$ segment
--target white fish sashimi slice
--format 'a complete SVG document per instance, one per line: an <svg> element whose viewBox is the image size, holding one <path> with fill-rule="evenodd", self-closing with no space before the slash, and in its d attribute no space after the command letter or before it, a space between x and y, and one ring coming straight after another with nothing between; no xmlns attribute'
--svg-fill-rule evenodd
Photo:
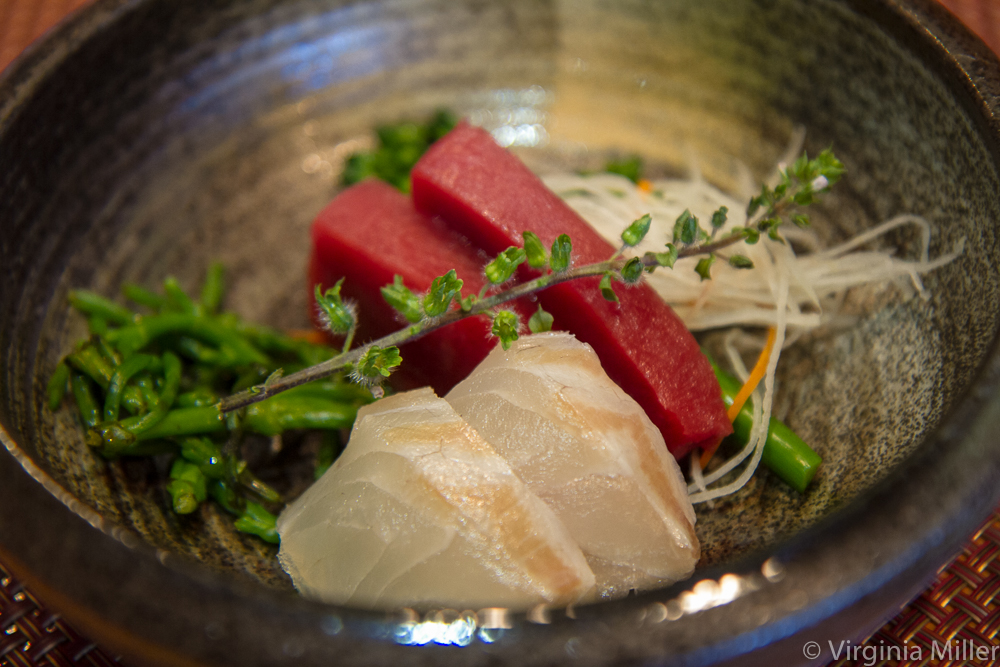
<svg viewBox="0 0 1000 667"><path fill-rule="evenodd" d="M553 512L514 475L509 465L444 401L427 388L385 398L360 410L349 444L332 468L279 517L278 528L281 540L280 560L300 591L317 600L368 607L419 606L502 606L525 608L542 601L565 604L592 596L595 580L583 554Z"/></svg>
<svg viewBox="0 0 1000 667"><path fill-rule="evenodd" d="M475 371L446 396L457 412L505 458L519 477L555 511L582 549L596 575L601 596L622 595L632 588L646 588L679 580L692 572L701 552L694 530L695 519L680 469L668 451L661 435L638 405L608 378L593 350L567 333L549 333L519 338L507 352L497 347Z"/></svg>
<svg viewBox="0 0 1000 667"><path fill-rule="evenodd" d="M375 606L384 583L378 587L377 578L391 579L405 573L413 564L442 551L455 539L455 529L434 523L426 517L411 512L407 504L367 480L338 485L338 492L331 497L312 501L307 511L300 514L297 520L285 520L279 530L283 537L289 536L289 544L283 544L278 557L301 593L310 598L339 603L356 603L362 606ZM403 527L393 524L398 517L406 517L407 526ZM391 472L392 462L383 458L385 472Z"/></svg>

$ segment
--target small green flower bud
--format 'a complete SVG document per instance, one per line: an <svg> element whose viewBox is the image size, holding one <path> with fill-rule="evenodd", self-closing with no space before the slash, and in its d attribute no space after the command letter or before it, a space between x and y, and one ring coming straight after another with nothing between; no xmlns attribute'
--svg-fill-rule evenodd
<svg viewBox="0 0 1000 667"><path fill-rule="evenodd" d="M641 259L633 257L628 260L622 268L620 272L622 280L627 284L634 284L638 282L642 276L644 269Z"/></svg>
<svg viewBox="0 0 1000 667"><path fill-rule="evenodd" d="M524 241L524 247L526 254L528 264L533 268L539 269L544 267L548 261L548 257L545 248L540 239L536 234L530 231L526 231L522 234Z"/></svg>
<svg viewBox="0 0 1000 667"><path fill-rule="evenodd" d="M550 267L553 272L558 273L566 270L571 266L572 245L570 237L566 234L562 234L556 238L552 245L551 252Z"/></svg>
<svg viewBox="0 0 1000 667"><path fill-rule="evenodd" d="M525 249L511 246L497 256L493 261L486 265L484 271L487 278L491 284L498 285L503 283L510 279L517 267L526 260L527 255Z"/></svg>
<svg viewBox="0 0 1000 667"><path fill-rule="evenodd" d="M501 310L494 317L492 327L492 333L500 339L503 349L507 350L518 338L519 321L517 315L511 311Z"/></svg>
<svg viewBox="0 0 1000 667"><path fill-rule="evenodd" d="M621 237L626 246L633 247L638 245L649 231L651 223L651 216L646 214L631 223L622 233Z"/></svg>

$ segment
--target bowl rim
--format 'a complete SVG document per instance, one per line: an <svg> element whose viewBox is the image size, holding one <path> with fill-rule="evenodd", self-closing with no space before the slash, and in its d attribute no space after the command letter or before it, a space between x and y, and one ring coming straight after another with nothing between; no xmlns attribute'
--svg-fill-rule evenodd
<svg viewBox="0 0 1000 667"><path fill-rule="evenodd" d="M866 614L863 625L870 632L886 620L885 600L904 602L916 594L1000 500L1000 402L1000 348L996 334L977 376L921 448L887 478L817 524L774 547L720 566L698 570L690 580L628 599L569 610L513 616L508 638L486 647L495 659L517 661L518 655L562 645L586 632L592 641L607 641L618 647L613 659L664 659L692 665L735 659L756 646L755 660L768 665L778 656L801 656L804 637L833 637L857 625L857 614ZM476 649L441 646L407 647L396 644L392 633L410 616L332 607L214 573L185 558L155 549L89 510L30 460L5 427L0 426L0 439L8 453L0 456L0 559L42 599L67 615L80 629L119 652L155 664L236 664L262 654L304 665L301 649L319 660L377 661L376 654L409 661L472 661ZM984 43L934 0L845 0L838 3L876 23L939 78L958 101L1000 172L1000 62ZM77 11L20 55L0 76L0 137L33 91L82 45L135 10L158 0L100 0ZM770 575L756 593L666 623L650 615L703 580L719 581L727 574L758 582L770 567ZM905 505L921 508L923 525L906 543L885 540L834 583L814 580L813 565L829 562L832 545L847 543L864 552L864 538L888 534ZM949 480L969 465L977 474L962 487L933 503L921 498L916 483ZM153 621L180 608L200 610L172 627ZM113 594L115 588L133 590L144 589L141 599L122 606ZM17 509L27 502L47 518L44 531ZM654 655L645 651L666 638L677 642ZM204 618L218 619L217 633L206 627ZM279 648L271 637L285 637ZM747 617L761 623L750 629ZM382 654L366 652L382 646ZM621 636L629 628L635 637Z"/></svg>

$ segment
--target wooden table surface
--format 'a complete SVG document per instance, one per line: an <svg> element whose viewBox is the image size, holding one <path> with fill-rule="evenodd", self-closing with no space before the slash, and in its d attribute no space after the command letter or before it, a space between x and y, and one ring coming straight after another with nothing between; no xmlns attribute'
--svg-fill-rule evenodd
<svg viewBox="0 0 1000 667"><path fill-rule="evenodd" d="M934 585L910 604L862 646L857 659L843 658L836 663L837 667L864 664L939 665L986 664L961 660L931 660L930 650L925 648L919 661L885 661L876 649L888 645L925 646L932 642L960 642L964 640L986 646L1000 642L1000 509L995 515L974 534L957 560L942 570ZM29 44L67 14L86 4L90 0L0 0L0 69L4 68ZM939 0L996 51L1000 54L1000 0ZM0 655L0 666L15 665L62 664L50 657L38 656L38 662L30 661L28 652L11 651ZM98 664L98 650L87 655L88 664Z"/></svg>

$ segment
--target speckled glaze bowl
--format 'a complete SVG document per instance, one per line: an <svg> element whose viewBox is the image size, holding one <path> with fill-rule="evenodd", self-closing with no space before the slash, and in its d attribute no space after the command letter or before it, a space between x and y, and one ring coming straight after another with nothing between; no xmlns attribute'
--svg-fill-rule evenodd
<svg viewBox="0 0 1000 667"><path fill-rule="evenodd" d="M0 558L41 597L84 631L138 665L502 664L792 664L824 661L830 655L803 653L805 642L859 641L920 589L1000 497L1000 361L996 346L1000 309L999 64L984 46L932 1L856 0L454 1L101 0L78 14L21 57L0 81L0 264L5 274L0 296L0 438ZM567 611L363 612L314 604L296 597L269 547L232 531L228 519L208 509L186 518L168 512L161 462L130 461L108 464L89 453L71 411L45 408L44 383L85 326L65 305L68 289L83 286L114 296L122 280L154 285L169 274L194 287L213 258L230 269L229 309L277 326L306 326L304 270L310 221L336 191L342 160L379 122L420 117L443 105L520 144L519 154L539 169L590 164L609 154L638 152L665 170L684 171L695 157L705 178L727 189L744 173L763 179L801 126L811 153L832 143L850 174L815 215L824 236L837 240L900 212L918 213L932 222L932 255L966 242L960 259L926 277L928 301L898 289L853 292L844 303L854 322L811 335L783 356L779 408L827 460L812 490L800 496L763 472L742 492L698 513L705 555L693 578L667 589ZM917 239L900 232L885 243L911 255Z"/></svg>

